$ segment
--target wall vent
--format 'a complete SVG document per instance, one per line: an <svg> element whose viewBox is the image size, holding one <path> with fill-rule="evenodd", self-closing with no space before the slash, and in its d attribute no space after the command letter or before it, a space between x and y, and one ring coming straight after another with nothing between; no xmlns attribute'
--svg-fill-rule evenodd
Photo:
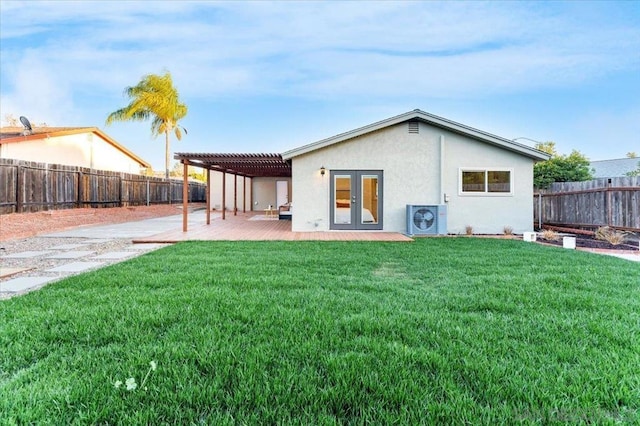
<svg viewBox="0 0 640 426"><path fill-rule="evenodd" d="M412 133L417 134L419 133L419 123L416 121L409 121L408 124L408 133Z"/></svg>

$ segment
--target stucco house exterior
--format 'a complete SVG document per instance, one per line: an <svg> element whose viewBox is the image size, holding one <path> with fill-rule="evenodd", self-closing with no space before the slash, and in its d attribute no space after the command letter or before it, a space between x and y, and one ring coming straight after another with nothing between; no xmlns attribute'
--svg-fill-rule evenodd
<svg viewBox="0 0 640 426"><path fill-rule="evenodd" d="M283 159L291 164L291 201L293 205L292 231L365 230L375 230L407 233L407 205L442 205L443 218L446 222L446 233L464 233L468 225L478 234L499 234L508 226L517 234L533 229L533 164L550 158L548 154L504 138L418 110L399 115L282 153Z"/></svg>
<svg viewBox="0 0 640 426"><path fill-rule="evenodd" d="M224 174L225 193L229 195L225 197L224 203L226 211L232 211L236 208L243 211L263 211L271 205L274 210L280 205L288 203L291 192L291 176L261 176L247 177L231 173L215 172L210 174L210 197L211 207L215 210L221 210L223 203L222 187Z"/></svg>
<svg viewBox="0 0 640 426"><path fill-rule="evenodd" d="M594 179L601 178L609 178L626 176L629 173L637 170L640 163L640 158L623 158L619 159L614 159L593 161L589 164L593 171L593 175Z"/></svg>
<svg viewBox="0 0 640 426"><path fill-rule="evenodd" d="M0 158L6 158L45 163L68 165L103 170L136 174L144 174L147 169L151 170L151 165L147 162L120 144L96 127L44 127L34 128L29 133L18 127L3 127L0 131Z"/></svg>

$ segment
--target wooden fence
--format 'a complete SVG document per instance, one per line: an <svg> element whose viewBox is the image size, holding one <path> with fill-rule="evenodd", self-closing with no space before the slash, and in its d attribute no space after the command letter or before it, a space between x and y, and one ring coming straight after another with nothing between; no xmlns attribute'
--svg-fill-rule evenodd
<svg viewBox="0 0 640 426"><path fill-rule="evenodd" d="M0 158L0 214L89 207L95 208L161 204L182 203L182 180L166 179L116 172L97 170L73 166L40 163ZM206 185L202 183L189 182L189 202L205 202Z"/></svg>
<svg viewBox="0 0 640 426"><path fill-rule="evenodd" d="M536 228L542 224L558 226L566 226L582 228L595 228L603 226L610 226L618 229L636 232L640 231L640 177L619 177L615 178L605 178L582 182L554 183L549 189L540 191L534 194L534 217Z"/></svg>

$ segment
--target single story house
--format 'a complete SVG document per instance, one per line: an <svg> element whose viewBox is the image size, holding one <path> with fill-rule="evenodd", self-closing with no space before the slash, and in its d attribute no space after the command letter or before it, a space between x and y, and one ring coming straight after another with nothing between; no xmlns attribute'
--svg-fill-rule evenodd
<svg viewBox="0 0 640 426"><path fill-rule="evenodd" d="M616 159L593 161L589 164L593 172L593 178L607 178L622 177L633 171L637 170L640 162L640 158L623 158L619 159Z"/></svg>
<svg viewBox="0 0 640 426"><path fill-rule="evenodd" d="M478 234L501 234L507 226L517 234L533 229L533 166L535 162L548 160L548 154L504 138L418 110L408 112L279 154L176 154L175 158L186 164L199 166L218 171L224 176L232 175L250 179L248 186L245 179L242 200L249 199L250 210L265 210L267 203L277 206L291 202L292 231L362 230L423 234L464 233L469 226ZM224 177L222 187L217 183L211 186L212 201L222 192L233 195L235 210L238 190L236 182L228 188L230 178Z"/></svg>
<svg viewBox="0 0 640 426"><path fill-rule="evenodd" d="M40 127L34 128L29 131L16 127L2 127L0 131L0 158L6 158L45 163L75 166L101 170L139 174L145 174L146 170L151 170L151 164L147 162L120 144L96 127Z"/></svg>

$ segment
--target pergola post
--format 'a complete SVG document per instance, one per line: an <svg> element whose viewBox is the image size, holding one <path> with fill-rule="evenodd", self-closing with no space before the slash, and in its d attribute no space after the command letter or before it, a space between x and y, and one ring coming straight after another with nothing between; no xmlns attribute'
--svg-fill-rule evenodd
<svg viewBox="0 0 640 426"><path fill-rule="evenodd" d="M237 174L234 174L234 216L237 216L237 178Z"/></svg>
<svg viewBox="0 0 640 426"><path fill-rule="evenodd" d="M183 232L187 232L188 226L188 217L187 219L188 211L188 161L183 161Z"/></svg>
<svg viewBox="0 0 640 426"><path fill-rule="evenodd" d="M205 193L206 199L206 224L209 225L210 223L211 200L210 187L210 170L208 167L206 170L206 195Z"/></svg>
<svg viewBox="0 0 640 426"><path fill-rule="evenodd" d="M226 213L226 171L223 171L222 174L222 220L226 219L225 211Z"/></svg>
<svg viewBox="0 0 640 426"><path fill-rule="evenodd" d="M246 213L246 176L243 176L243 213Z"/></svg>

